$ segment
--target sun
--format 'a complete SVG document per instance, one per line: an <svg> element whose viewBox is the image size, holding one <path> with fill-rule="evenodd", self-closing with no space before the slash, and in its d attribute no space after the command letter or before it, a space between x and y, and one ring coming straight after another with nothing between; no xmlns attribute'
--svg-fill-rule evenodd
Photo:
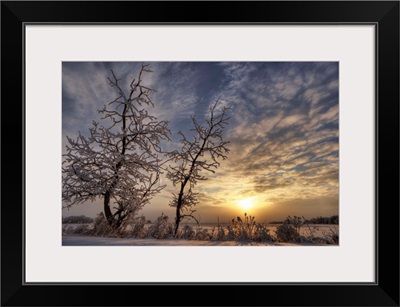
<svg viewBox="0 0 400 307"><path fill-rule="evenodd" d="M251 198L248 198L240 200L237 201L240 207L243 209L247 210L253 207L254 204L252 199Z"/></svg>

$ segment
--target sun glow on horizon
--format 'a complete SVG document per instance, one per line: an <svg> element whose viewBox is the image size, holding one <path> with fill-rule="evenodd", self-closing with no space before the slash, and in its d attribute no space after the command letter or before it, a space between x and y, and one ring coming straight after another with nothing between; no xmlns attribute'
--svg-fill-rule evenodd
<svg viewBox="0 0 400 307"><path fill-rule="evenodd" d="M247 198L239 200L237 202L239 206L243 209L247 210L252 208L254 205L253 199L251 198Z"/></svg>

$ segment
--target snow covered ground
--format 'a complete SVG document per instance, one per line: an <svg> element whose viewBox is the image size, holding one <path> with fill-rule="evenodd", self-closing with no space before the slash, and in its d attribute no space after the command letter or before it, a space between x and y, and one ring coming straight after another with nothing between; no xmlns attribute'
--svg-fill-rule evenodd
<svg viewBox="0 0 400 307"><path fill-rule="evenodd" d="M99 237L75 234L70 232L62 236L62 245L65 246L297 246L295 245L308 246L319 245L319 244L303 243L295 244L297 243L260 242L240 241L221 241L211 240L207 241L178 239L161 239L147 238L143 239L137 238L127 238ZM307 237L311 235L322 238L334 232L338 233L338 225L311 225L307 226L303 226L300 231L301 235ZM278 225L269 225L271 235L275 235L275 230ZM73 228L78 224L72 224L70 225L63 226ZM320 244L325 246L333 246L335 245ZM204 228L213 227L209 226Z"/></svg>
<svg viewBox="0 0 400 307"><path fill-rule="evenodd" d="M338 232L339 228L339 225L323 224L310 224L307 226L305 225L301 227L300 232L301 236L310 236L312 232L313 236L318 236L322 237L332 232ZM93 224L76 224L73 223L69 224L63 224L64 231L78 227L78 226L87 225L88 229L93 228ZM269 224L268 227L272 235L275 235L275 229L281 224ZM208 224L200 226L204 229L210 230L218 225ZM222 224L222 226L226 227L226 224ZM193 228L197 226L192 225ZM181 224L184 225L186 224Z"/></svg>
<svg viewBox="0 0 400 307"><path fill-rule="evenodd" d="M299 244L287 243L261 242L233 241L204 241L194 240L172 239L161 239L163 240L153 239L121 238L99 237L75 235L66 235L62 237L62 245L65 246L294 246L299 245L304 246L308 245L313 246L317 244L311 244L303 243ZM334 246L332 245L323 245L326 246Z"/></svg>

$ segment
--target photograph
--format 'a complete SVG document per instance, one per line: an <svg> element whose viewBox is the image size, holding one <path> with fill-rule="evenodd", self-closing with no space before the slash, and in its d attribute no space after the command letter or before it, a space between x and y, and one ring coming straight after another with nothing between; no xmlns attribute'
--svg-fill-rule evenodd
<svg viewBox="0 0 400 307"><path fill-rule="evenodd" d="M1 265L0 306L390 306L399 306L399 113L399 1L125 1L5 1L1 2L1 91Z"/></svg>
<svg viewBox="0 0 400 307"><path fill-rule="evenodd" d="M339 61L238 62L196 61L110 62L62 61L62 155L61 159L62 187L62 228L60 232L63 246L263 246L339 246Z"/></svg>

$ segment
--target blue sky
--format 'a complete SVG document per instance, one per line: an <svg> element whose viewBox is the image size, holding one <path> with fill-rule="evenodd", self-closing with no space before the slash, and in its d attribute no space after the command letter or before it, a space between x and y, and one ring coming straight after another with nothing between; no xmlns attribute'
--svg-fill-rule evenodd
<svg viewBox="0 0 400 307"><path fill-rule="evenodd" d="M223 134L229 142L229 158L222 162L220 168L206 181L198 183L199 201L197 214L203 222L213 222L218 218L227 220L245 211L256 216L259 221L282 219L288 215L302 215L306 217L334 215L339 213L339 190L338 186L339 164L339 63L333 62L148 62L153 72L145 75L143 84L157 91L151 97L155 107L150 110L159 120L167 120L172 134L172 142L162 145L168 150L175 148L178 138L176 133L180 130L187 134L191 126L190 115L195 115L199 122L205 119L210 105L220 96L220 103L229 107L230 122ZM79 132L87 134L92 121L100 118L96 110L116 98L115 93L108 85L107 78L111 68L127 87L132 79L136 77L141 64L132 62L63 62L62 73L62 103L63 153L65 152L66 136L75 137ZM152 220L163 212L173 218L173 211L168 205L171 195L176 189L163 178L166 187L141 213ZM83 204L62 212L64 216L82 214L94 216L102 210L101 202L90 204ZM246 209L242 205L244 199L248 200Z"/></svg>

